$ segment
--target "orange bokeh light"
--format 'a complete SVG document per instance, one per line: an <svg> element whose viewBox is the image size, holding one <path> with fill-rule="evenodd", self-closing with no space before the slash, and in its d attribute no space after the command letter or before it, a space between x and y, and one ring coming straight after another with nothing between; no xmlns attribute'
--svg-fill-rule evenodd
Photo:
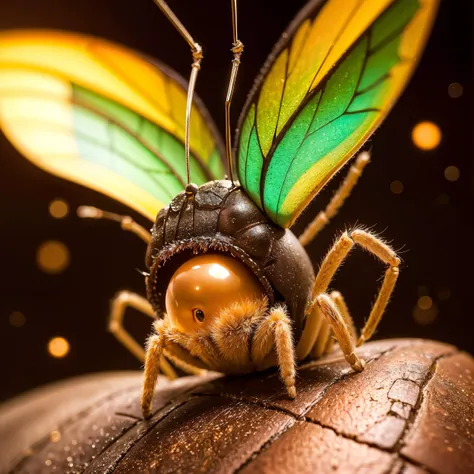
<svg viewBox="0 0 474 474"><path fill-rule="evenodd" d="M423 150L430 150L434 149L439 146L442 136L441 130L434 122L424 121L419 123L413 128L412 135L412 139L415 145L419 148Z"/></svg>

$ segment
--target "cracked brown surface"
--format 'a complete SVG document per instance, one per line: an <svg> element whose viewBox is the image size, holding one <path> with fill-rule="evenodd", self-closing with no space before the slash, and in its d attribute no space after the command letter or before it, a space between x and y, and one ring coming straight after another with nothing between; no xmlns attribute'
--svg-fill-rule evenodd
<svg viewBox="0 0 474 474"><path fill-rule="evenodd" d="M296 400L289 400L275 371L243 377L185 378L173 383L161 381L154 398L154 416L147 422L142 421L139 408L141 374L113 388L108 384L99 398L95 393L88 405L81 396L81 382L70 380L71 392L61 396L81 399L76 408L70 401L67 417L54 416L55 404L49 406L51 425L44 419L40 422L43 435L33 440L25 434L39 429L29 424L28 416L37 403L34 394L17 406L0 407L0 421L8 408L10 424L7 430L0 428L0 472L31 473L43 472L74 473L172 473L214 472L219 473L314 473L461 474L474 472L474 359L451 346L431 341L405 339L369 343L358 351L369 361L365 372L354 374L339 353L302 366L298 372ZM17 440L16 451L3 441L12 435Z"/></svg>

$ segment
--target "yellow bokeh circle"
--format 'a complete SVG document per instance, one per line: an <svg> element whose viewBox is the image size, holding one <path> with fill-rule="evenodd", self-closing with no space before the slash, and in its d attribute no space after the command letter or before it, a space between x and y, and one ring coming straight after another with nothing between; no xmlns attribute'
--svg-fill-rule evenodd
<svg viewBox="0 0 474 474"><path fill-rule="evenodd" d="M60 273L66 269L70 262L70 254L66 245L61 242L53 240L42 242L42 244L38 247L36 258L38 267L43 271L50 274L56 274Z"/></svg>
<svg viewBox="0 0 474 474"><path fill-rule="evenodd" d="M55 358L63 358L69 353L70 349L70 344L65 338L61 337L53 337L48 343L47 349L50 355Z"/></svg>
<svg viewBox="0 0 474 474"><path fill-rule="evenodd" d="M439 146L442 136L440 128L436 124L428 121L424 121L419 123L413 128L412 135L412 139L415 145L419 148L423 150L432 150Z"/></svg>
<svg viewBox="0 0 474 474"><path fill-rule="evenodd" d="M51 201L49 205L49 212L52 217L59 219L63 218L67 216L69 212L69 206L67 202L61 199L56 199L52 201Z"/></svg>

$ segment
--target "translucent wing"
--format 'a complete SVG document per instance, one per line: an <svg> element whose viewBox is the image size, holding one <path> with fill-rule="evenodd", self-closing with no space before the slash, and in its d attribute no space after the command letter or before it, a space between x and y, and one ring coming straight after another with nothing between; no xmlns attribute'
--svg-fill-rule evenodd
<svg viewBox="0 0 474 474"><path fill-rule="evenodd" d="M13 144L33 163L51 173L81 184L110 196L154 220L158 211L183 189L186 181L184 142L186 87L183 81L173 72L161 65L151 63L124 47L99 39L70 33L25 30L0 33L0 127ZM224 177L221 142L204 108L198 101L193 110L191 125L191 174L194 182L201 184L209 180Z"/></svg>
<svg viewBox="0 0 474 474"><path fill-rule="evenodd" d="M288 228L324 185L363 144L385 117L402 91L412 73L422 51L435 16L438 0L312 0L297 17L269 59L248 100L240 119L237 141L236 166L241 184L252 198L274 222Z"/></svg>

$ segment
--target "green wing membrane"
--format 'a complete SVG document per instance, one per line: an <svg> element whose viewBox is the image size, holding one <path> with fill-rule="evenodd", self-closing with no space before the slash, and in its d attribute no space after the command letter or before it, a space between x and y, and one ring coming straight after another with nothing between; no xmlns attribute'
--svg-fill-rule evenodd
<svg viewBox="0 0 474 474"><path fill-rule="evenodd" d="M186 186L186 170L185 159L175 159L184 156L184 144L154 123L121 105L78 86L73 86L73 126L80 154L86 160L109 169L115 173L137 184L161 202L168 202ZM212 175L192 154L190 158L191 173L195 182L202 183L212 179Z"/></svg>
<svg viewBox="0 0 474 474"><path fill-rule="evenodd" d="M285 85L292 79L291 75L297 73L298 62L290 72L291 48L300 47L299 53L303 54L300 30L309 31L308 20L311 14L299 19L301 26L295 28L288 41L290 45L280 53L245 108L241 122L236 156L240 182L257 205L276 223L288 228L320 189L355 152L371 134L388 112L404 86L419 55L422 40L415 41L419 36L413 36L411 24L422 11L426 17L432 18L433 14L427 15L426 8L434 8L434 3L418 0L398 0L391 3L379 13L371 25L367 26L318 83L317 78L322 65L317 66L309 80L315 79L298 107L285 124L281 125L284 108L292 106L285 103L285 91L276 91L275 96L280 98L280 108L271 125L274 135L270 146L262 147L262 141L269 143L269 133L264 123L259 122L259 117L266 117L263 112L258 113L258 107L271 103L262 95L267 94L266 81L271 81L273 75L283 70L282 61L286 61ZM300 67L299 72L302 76L308 73ZM403 57L405 51L411 55Z"/></svg>
<svg viewBox="0 0 474 474"><path fill-rule="evenodd" d="M369 42L367 37L361 40L350 54L344 59L324 86L316 92L309 102L301 111L276 148L266 170L263 194L265 201L265 208L270 217L279 223L278 214L285 199L301 175L345 140L356 141L359 137L357 131L367 118L380 112L377 106L377 101L385 86L382 81L377 87L378 76L386 77L392 58L388 55L384 56L380 62L376 71L370 64ZM372 76L376 78L368 87L365 93L361 86L365 77ZM280 192L272 192L276 187Z"/></svg>
<svg viewBox="0 0 474 474"><path fill-rule="evenodd" d="M157 212L184 189L187 178L184 147L186 122L187 85L172 71L165 66L145 59L124 47L104 40L71 33L37 30L20 30L0 32L0 127L12 144L30 161L48 172L98 191L128 206L154 222ZM190 170L192 181L199 185L224 176L221 141L206 110L197 98L192 109L190 133Z"/></svg>

